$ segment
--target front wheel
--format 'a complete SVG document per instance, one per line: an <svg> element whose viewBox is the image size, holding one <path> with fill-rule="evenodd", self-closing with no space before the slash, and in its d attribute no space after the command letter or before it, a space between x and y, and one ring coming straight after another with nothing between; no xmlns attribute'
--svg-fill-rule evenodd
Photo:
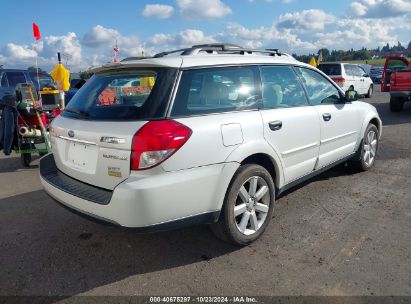
<svg viewBox="0 0 411 304"><path fill-rule="evenodd" d="M355 158L351 161L354 166L361 171L366 171L370 169L374 164L379 142L379 133L377 128L374 124L369 124L366 130L364 137L361 142L361 144Z"/></svg>
<svg viewBox="0 0 411 304"><path fill-rule="evenodd" d="M212 225L211 228L217 237L223 240L242 246L247 245L256 240L265 230L272 216L275 199L275 188L273 180L269 172L261 166L253 164L248 164L240 167L234 176L227 191L220 217L218 222Z"/></svg>

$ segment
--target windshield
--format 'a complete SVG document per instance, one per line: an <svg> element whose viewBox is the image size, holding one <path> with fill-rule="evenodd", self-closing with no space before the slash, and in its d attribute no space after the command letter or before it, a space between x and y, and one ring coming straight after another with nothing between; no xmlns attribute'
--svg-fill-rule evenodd
<svg viewBox="0 0 411 304"><path fill-rule="evenodd" d="M65 116L84 119L103 120L144 120L164 117L176 75L176 69L157 69L141 70L129 70L120 74L100 75L94 75L74 96L68 104L63 114Z"/></svg>
<svg viewBox="0 0 411 304"><path fill-rule="evenodd" d="M321 64L318 66L318 70L319 69L327 75L331 76L342 75L341 70L341 64Z"/></svg>

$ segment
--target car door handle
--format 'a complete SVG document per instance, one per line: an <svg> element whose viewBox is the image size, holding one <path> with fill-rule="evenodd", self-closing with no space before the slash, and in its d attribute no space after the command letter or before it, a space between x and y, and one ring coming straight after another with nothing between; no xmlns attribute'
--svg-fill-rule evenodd
<svg viewBox="0 0 411 304"><path fill-rule="evenodd" d="M330 115L332 114L326 113L325 113L321 116L323 116L324 121L330 121L332 116Z"/></svg>
<svg viewBox="0 0 411 304"><path fill-rule="evenodd" d="M273 121L268 123L270 130L275 131L280 130L282 127L282 121L276 120L278 121Z"/></svg>

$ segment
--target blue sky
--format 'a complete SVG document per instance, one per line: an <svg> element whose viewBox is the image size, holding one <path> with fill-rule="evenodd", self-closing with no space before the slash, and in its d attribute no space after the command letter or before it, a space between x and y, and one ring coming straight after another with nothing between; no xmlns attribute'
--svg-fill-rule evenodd
<svg viewBox="0 0 411 304"><path fill-rule="evenodd" d="M206 42L229 42L251 47L277 47L285 51L302 54L315 51L322 47L333 49L342 49L383 46L386 42L407 44L411 39L411 0L348 0L338 1L314 0L310 1L296 0L193 0L144 1L120 0L115 1L73 0L69 1L69 6L60 5L55 1L44 0L40 1L4 1L0 4L3 12L0 22L0 64L9 67L28 67L38 53L40 64L47 69L52 66L57 51L64 53L69 64L75 71L111 61L113 53L112 48L117 39L120 49L119 58L140 54L142 50L149 53ZM33 51L32 21L39 25L42 35L41 41Z"/></svg>

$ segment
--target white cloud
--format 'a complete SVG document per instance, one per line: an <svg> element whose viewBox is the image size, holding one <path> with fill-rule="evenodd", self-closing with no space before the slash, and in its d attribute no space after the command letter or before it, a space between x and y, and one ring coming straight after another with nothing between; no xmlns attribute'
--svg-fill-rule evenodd
<svg viewBox="0 0 411 304"><path fill-rule="evenodd" d="M292 30L286 29L278 30L275 26L269 27L262 27L251 29L245 27L239 24L234 23L230 23L223 32L219 33L214 37L219 41L224 42L228 42L251 48L278 48L284 51L311 51L317 49L316 45L308 41L304 41L295 34L290 31Z"/></svg>
<svg viewBox="0 0 411 304"><path fill-rule="evenodd" d="M177 0L177 3L180 9L181 14L185 17L191 19L195 19L210 18L208 19L221 18L232 13L231 7L229 7L220 0L209 0L205 1L187 0Z"/></svg>
<svg viewBox="0 0 411 304"><path fill-rule="evenodd" d="M108 28L106 28L100 25L96 25L87 32L84 36L82 40L82 44L89 47L98 47L105 44L111 43L111 44L115 43L115 40L120 38L120 33L116 30Z"/></svg>
<svg viewBox="0 0 411 304"><path fill-rule="evenodd" d="M100 52L104 52L108 56L112 56L112 50L116 43L116 41L123 56L136 56L141 54L142 44L139 39L135 36L124 36L119 32L115 29L107 28L101 25L97 25L92 28L83 36L82 41L82 45L92 48L100 49Z"/></svg>
<svg viewBox="0 0 411 304"><path fill-rule="evenodd" d="M48 58L56 58L56 53L59 52L68 56L71 64L76 65L80 65L82 61L82 52L80 43L77 38L76 33L70 32L65 35L61 36L49 36L45 37L45 44L41 53L44 56Z"/></svg>
<svg viewBox="0 0 411 304"><path fill-rule="evenodd" d="M167 49L189 47L193 45L199 44L212 43L217 41L211 36L207 36L200 30L192 29L188 29L175 34L166 34L162 33L156 34L148 41L147 46L152 49L159 51L163 51Z"/></svg>
<svg viewBox="0 0 411 304"><path fill-rule="evenodd" d="M9 43L2 49L2 53L3 57L7 57L12 60L15 59L19 59L24 60L29 59L35 59L35 58L37 54L35 50L34 50L32 46L24 45L20 45L13 43Z"/></svg>
<svg viewBox="0 0 411 304"><path fill-rule="evenodd" d="M149 4L145 6L143 10L142 15L146 17L154 17L158 18L163 19L169 18L173 13L174 12L174 8L173 7L169 5L155 4Z"/></svg>
<svg viewBox="0 0 411 304"><path fill-rule="evenodd" d="M277 25L280 28L296 29L311 30L323 30L326 25L335 21L336 18L332 15L318 9L310 9L308 10L303 10L302 12L288 13L280 16Z"/></svg>
<svg viewBox="0 0 411 304"><path fill-rule="evenodd" d="M349 15L353 17L374 18L382 18L395 17L411 13L411 0L360 0L351 3L347 11Z"/></svg>
<svg viewBox="0 0 411 304"><path fill-rule="evenodd" d="M38 62L41 67L51 70L51 69L57 62L57 52L64 54L69 58L69 65L77 69L84 68L84 62L83 62L81 46L75 33L70 32L65 35L57 36L46 36L43 40L36 44L36 49L33 48L34 45L21 45L13 43L8 43L1 49L0 60L0 64L10 67L11 66L25 68L35 65L36 55L38 55Z"/></svg>

